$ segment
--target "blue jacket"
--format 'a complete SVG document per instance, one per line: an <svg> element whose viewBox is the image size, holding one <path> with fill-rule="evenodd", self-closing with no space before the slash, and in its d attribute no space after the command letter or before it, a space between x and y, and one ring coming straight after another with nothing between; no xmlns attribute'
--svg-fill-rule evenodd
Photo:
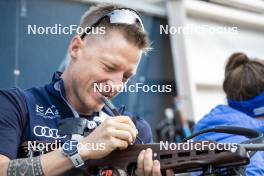
<svg viewBox="0 0 264 176"><path fill-rule="evenodd" d="M218 105L213 109L206 115L196 124L194 128L194 133L199 131L217 126L225 125L226 126L235 126L248 128L260 131L264 134L264 120L259 120L251 117L226 105ZM242 136L234 135L219 133L206 133L195 138L196 141L205 140L212 140L217 142L226 143L240 143L248 139ZM257 176L264 175L264 152L257 152L251 159L249 164L246 169L246 174L249 176Z"/></svg>

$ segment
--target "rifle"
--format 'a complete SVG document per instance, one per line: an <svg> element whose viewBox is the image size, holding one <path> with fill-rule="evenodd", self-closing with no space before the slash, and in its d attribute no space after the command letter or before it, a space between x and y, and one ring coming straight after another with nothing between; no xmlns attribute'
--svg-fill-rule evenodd
<svg viewBox="0 0 264 176"><path fill-rule="evenodd" d="M197 171L202 171L204 175L213 175L217 174L223 175L223 173L228 176L233 175L242 175L235 169L240 169L249 163L250 157L257 151L264 151L264 138L262 133L254 130L245 128L232 126L220 126L200 131L184 139L182 143L170 143L167 145L177 144L177 149L169 147L165 149L163 149L160 143L146 144L140 144L130 145L126 150L115 150L107 156L101 159L95 160L89 160L85 162L85 167L81 169L88 175L94 175L98 169L117 169L125 171L129 175L133 175L134 171L136 168L137 158L140 152L144 149L151 148L153 152L153 159L159 160L161 164L161 170L164 174L165 169L171 169L176 173L192 172ZM230 148L225 148L224 144L209 141L191 142L186 142L194 137L209 132L215 132L226 133L236 135L241 135L250 139ZM199 150L193 146L204 143L208 143L204 147ZM25 148L27 148L28 143L23 143L22 147L25 153ZM210 146L218 144L218 148L211 149ZM37 154L42 154L48 151L38 151ZM35 156L30 154L21 157ZM190 144L187 149L183 146ZM48 142L39 142L43 144ZM22 154L21 150L19 153Z"/></svg>
<svg viewBox="0 0 264 176"><path fill-rule="evenodd" d="M212 172L217 169L222 168L239 167L237 166L247 165L249 162L249 156L245 148L238 145L234 148L229 149L225 150L223 144L218 144L218 148L222 148L221 150L217 149L212 150L208 147L211 145L215 145L218 143L207 141L200 142L182 143L181 144L177 143L178 149L167 147L168 148L162 147L162 143L144 144L140 144L130 145L127 149L123 150L116 150L111 153L107 156L101 159L95 160L89 160L85 162L85 172L91 175L96 174L100 168L109 169L117 169L125 171L129 175L133 175L136 168L137 158L140 152L145 149L151 148L153 152L153 159L159 160L161 165L161 170L163 173L168 169L172 169L176 173L181 173L197 171L204 171L210 168ZM207 145L201 150L195 150L194 146L203 143ZM185 149L183 144L190 146L188 150ZM168 143L169 147L174 143ZM27 147L24 142L24 148Z"/></svg>

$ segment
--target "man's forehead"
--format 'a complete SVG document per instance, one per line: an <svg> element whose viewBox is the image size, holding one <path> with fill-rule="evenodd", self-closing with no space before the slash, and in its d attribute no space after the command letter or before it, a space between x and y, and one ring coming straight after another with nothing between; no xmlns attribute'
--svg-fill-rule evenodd
<svg viewBox="0 0 264 176"><path fill-rule="evenodd" d="M136 58L130 59L127 57L111 55L112 54L102 54L99 58L104 62L114 67L126 67L124 66L130 67L132 66L133 67L137 65L138 63L139 58Z"/></svg>

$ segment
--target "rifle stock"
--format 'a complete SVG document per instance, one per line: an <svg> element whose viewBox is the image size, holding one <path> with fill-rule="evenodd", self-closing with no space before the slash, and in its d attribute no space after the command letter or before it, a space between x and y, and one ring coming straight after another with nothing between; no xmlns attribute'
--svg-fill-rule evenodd
<svg viewBox="0 0 264 176"><path fill-rule="evenodd" d="M123 150L116 150L111 153L107 156L101 159L93 160L89 160L85 162L85 172L90 174L98 172L98 168L111 168L120 169L125 171L129 173L136 168L137 158L140 152L145 149L151 148L153 152L153 159L159 160L161 165L161 169L163 173L167 169L172 169L176 173L182 173L196 171L201 171L205 169L209 166L211 166L215 169L233 167L245 165L249 164L249 156L245 149L237 144L236 150L210 150L208 146L211 143L217 144L215 142L203 141L203 142L207 142L207 147L204 147L203 150L195 150L195 147L188 150L182 145L177 144L178 148L174 149L167 148L166 150L162 148L160 143L146 144L140 144L130 145L127 149ZM190 145L201 144L202 142L191 142ZM25 149L28 146L25 142L21 147ZM37 142L40 143L46 143L44 142ZM218 144L220 146L224 144Z"/></svg>
<svg viewBox="0 0 264 176"><path fill-rule="evenodd" d="M111 168L115 168L123 170L128 171L133 167L131 166L136 166L138 154L144 149L151 148L153 152L153 159L159 160L161 165L161 169L163 172L167 169L172 169L176 173L181 173L195 171L200 171L209 165L213 166L215 168L222 168L238 166L245 165L249 163L249 157L245 149L239 146L238 145L236 151L226 150L209 150L209 148L205 148L204 150L184 150L183 147L176 150L161 150L160 143L156 143L152 144L148 144L142 145L141 144L129 146L126 150L116 150L114 151L106 157L98 160L90 160L86 162L87 169L92 170L97 167L103 167L107 166ZM195 142L191 144L199 143L199 142ZM208 143L213 143L212 141Z"/></svg>

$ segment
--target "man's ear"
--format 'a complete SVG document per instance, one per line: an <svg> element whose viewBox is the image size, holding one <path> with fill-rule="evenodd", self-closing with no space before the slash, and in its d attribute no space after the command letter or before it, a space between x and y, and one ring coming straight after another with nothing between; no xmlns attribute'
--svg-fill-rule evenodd
<svg viewBox="0 0 264 176"><path fill-rule="evenodd" d="M80 37L77 35L73 37L70 43L69 49L69 53L70 53L72 59L76 60L78 57L79 53L84 46L84 44Z"/></svg>

